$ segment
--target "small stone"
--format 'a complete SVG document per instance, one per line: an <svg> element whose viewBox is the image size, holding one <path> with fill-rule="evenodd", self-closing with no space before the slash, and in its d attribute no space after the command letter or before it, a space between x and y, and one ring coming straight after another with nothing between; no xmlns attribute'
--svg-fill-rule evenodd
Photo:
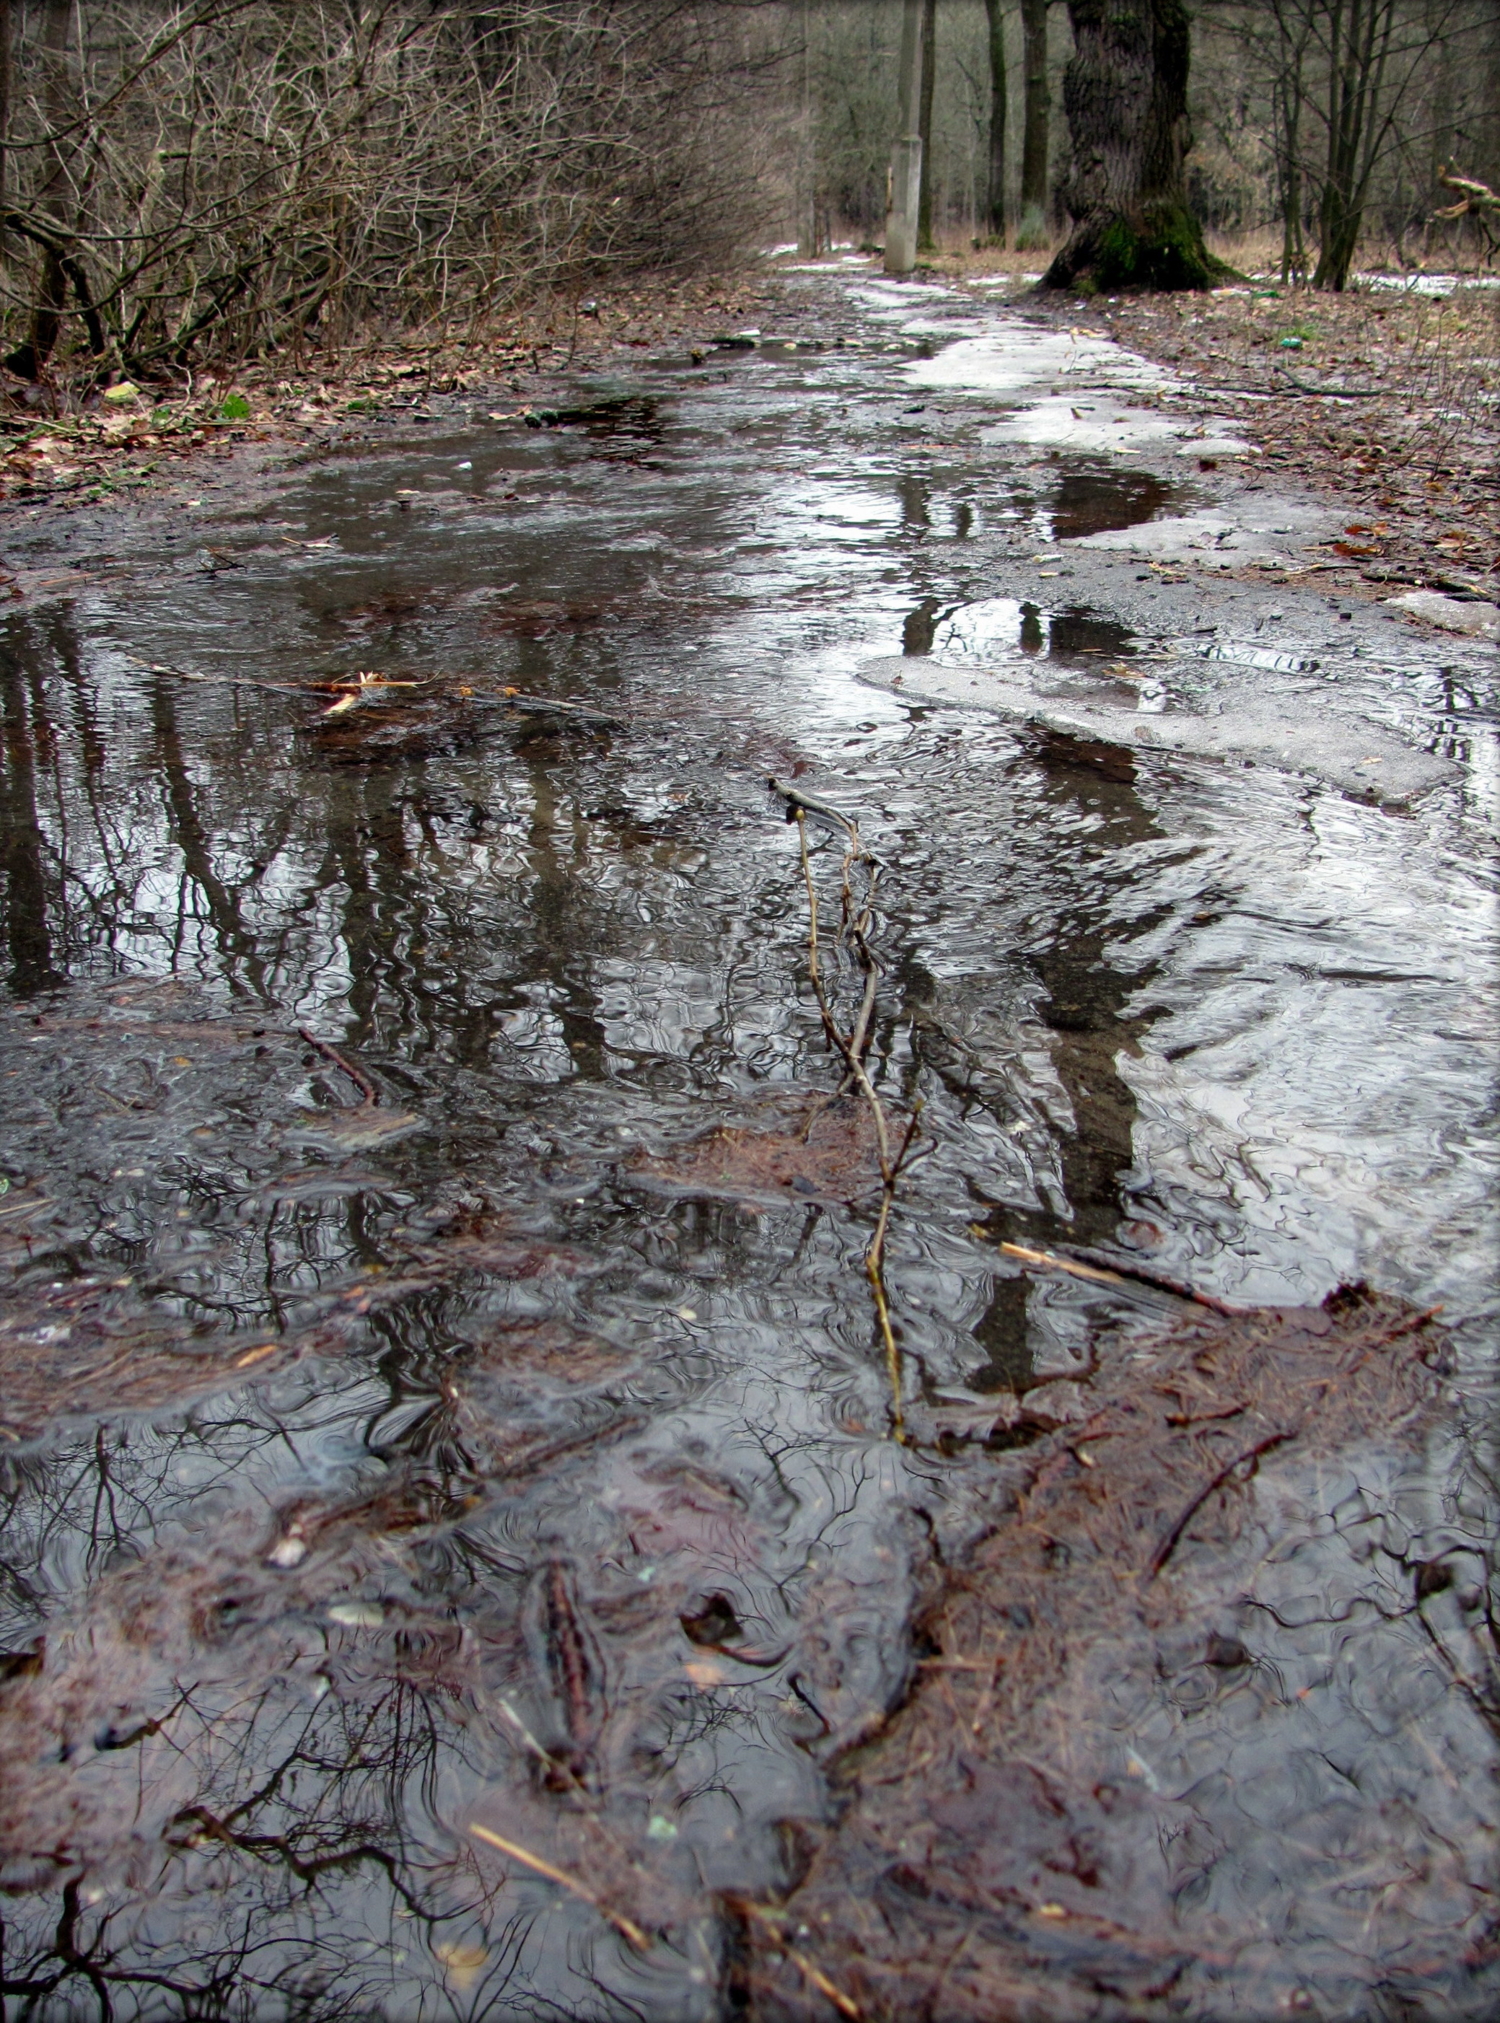
<svg viewBox="0 0 1500 2023"><path fill-rule="evenodd" d="M351 1601L332 1604L327 1611L329 1620L346 1627L356 1628L367 1627L373 1628L382 1626L385 1619L383 1608L377 1603L362 1601Z"/></svg>

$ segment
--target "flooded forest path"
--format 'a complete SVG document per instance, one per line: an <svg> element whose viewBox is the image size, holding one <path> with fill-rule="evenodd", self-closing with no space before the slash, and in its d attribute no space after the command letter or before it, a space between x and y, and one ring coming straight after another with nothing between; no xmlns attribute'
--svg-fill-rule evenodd
<svg viewBox="0 0 1500 2023"><path fill-rule="evenodd" d="M4 614L0 1458L0 1881L6 2019L958 2017L1482 2017L1500 2005L1500 1654L1495 1641L1493 835L1500 794L1495 648L1326 594L1308 556L1329 508L1261 483L1245 445L1154 365L952 291L790 275L780 326L571 384L529 417L453 396L278 473L219 472L182 499L9 517L10 557L29 593ZM886 1265L904 1440L865 1268L881 1173L810 989L800 834L768 777L851 815L879 864L869 1076L913 1153L896 1186ZM834 1009L852 1016L865 976L838 935L838 823L805 826Z"/></svg>

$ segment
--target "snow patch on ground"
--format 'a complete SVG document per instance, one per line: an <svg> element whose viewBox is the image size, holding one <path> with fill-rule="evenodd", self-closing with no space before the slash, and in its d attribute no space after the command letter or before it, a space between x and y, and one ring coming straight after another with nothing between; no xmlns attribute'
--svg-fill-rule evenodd
<svg viewBox="0 0 1500 2023"><path fill-rule="evenodd" d="M1201 422L1134 405L1127 396L1176 390L1180 383L1154 363L1110 341L1081 332L1040 329L1016 319L950 344L934 357L909 363L903 375L912 387L935 392L968 393L1014 403L1017 411L986 428L980 439L989 446L1017 444L1082 453L1158 452L1229 458L1249 454L1249 446L1233 433L1203 434Z"/></svg>
<svg viewBox="0 0 1500 2023"><path fill-rule="evenodd" d="M1418 590L1386 600L1392 607L1446 631L1482 638L1500 638L1500 607L1490 602L1461 600L1433 591Z"/></svg>

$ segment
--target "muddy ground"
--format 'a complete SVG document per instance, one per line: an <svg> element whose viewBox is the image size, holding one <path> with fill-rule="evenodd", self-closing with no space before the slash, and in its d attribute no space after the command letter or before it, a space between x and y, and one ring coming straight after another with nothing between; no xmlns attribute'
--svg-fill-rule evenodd
<svg viewBox="0 0 1500 2023"><path fill-rule="evenodd" d="M270 361L206 369L139 387L115 371L96 377L82 372L39 387L0 373L0 500L44 502L62 510L161 489L232 456L240 472L263 461L278 465L287 455L370 442L391 429L433 422L432 398L481 393L510 410L544 400L557 374L596 370L644 350L704 348L754 320L775 296L755 274L610 292L537 306L477 340L472 334L443 332L402 340L315 347Z"/></svg>
<svg viewBox="0 0 1500 2023"><path fill-rule="evenodd" d="M956 280L897 286L848 261L784 277L734 331L714 322L535 377L513 406L474 386L158 472L138 495L32 492L6 505L4 896L0 1192L5 2003L19 2017L343 2017L1484 2017L1496 2004L1493 1257L1495 666L1477 553L1442 560L1438 607L1401 606L1403 553L1347 557L1348 500L1270 475L1275 403L1232 410L1070 318L998 308ZM805 797L824 986L848 1029L870 977L840 919L841 811L881 866L868 1069L890 1119L918 1130L893 1198L887 1270L897 1397L865 1266L882 1192L879 1143L811 993L800 837L768 775ZM1188 314L1262 315L1223 297Z"/></svg>

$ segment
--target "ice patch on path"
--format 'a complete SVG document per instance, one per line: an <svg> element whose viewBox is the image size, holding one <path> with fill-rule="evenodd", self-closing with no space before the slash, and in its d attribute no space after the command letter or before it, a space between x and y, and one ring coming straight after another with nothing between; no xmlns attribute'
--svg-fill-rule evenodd
<svg viewBox="0 0 1500 2023"><path fill-rule="evenodd" d="M1500 607L1490 602L1461 600L1437 592L1418 590L1386 600L1390 606L1446 631L1482 638L1500 639Z"/></svg>
<svg viewBox="0 0 1500 2023"><path fill-rule="evenodd" d="M1043 382L1051 393L1060 379L1084 381L1095 387L1154 390L1174 384L1170 376L1152 362L1110 341L1079 333L1043 330L1016 319L950 345L931 359L916 361L904 368L909 384L934 390L1025 397Z"/></svg>
<svg viewBox="0 0 1500 2023"><path fill-rule="evenodd" d="M1291 561L1293 549L1327 531L1333 517L1321 508L1300 506L1281 497L1264 503L1239 500L1220 510L1156 519L1124 529L1113 529L1071 540L1068 547L1121 551L1159 559L1204 554L1234 558L1238 563L1252 560ZM1202 451L1205 444L1196 442L1186 447Z"/></svg>
<svg viewBox="0 0 1500 2023"><path fill-rule="evenodd" d="M912 701L948 704L1026 721L1073 737L1139 752L1186 755L1315 776L1364 799L1399 806L1434 788L1460 782L1463 770L1456 763L1419 749L1363 719L1334 714L1288 684L1263 683L1253 697L1226 694L1212 714L1163 709L1152 694L1115 700L1085 675L1051 666L949 667L919 656L874 659L858 668L860 680Z"/></svg>
<svg viewBox="0 0 1500 2023"><path fill-rule="evenodd" d="M980 440L988 446L1011 444L1070 450L1076 452L1157 450L1171 454L1231 458L1250 454L1250 446L1237 436L1197 434L1200 424L1190 417L1173 418L1145 409L1082 395L1049 396L1020 410L1012 417L983 430Z"/></svg>

